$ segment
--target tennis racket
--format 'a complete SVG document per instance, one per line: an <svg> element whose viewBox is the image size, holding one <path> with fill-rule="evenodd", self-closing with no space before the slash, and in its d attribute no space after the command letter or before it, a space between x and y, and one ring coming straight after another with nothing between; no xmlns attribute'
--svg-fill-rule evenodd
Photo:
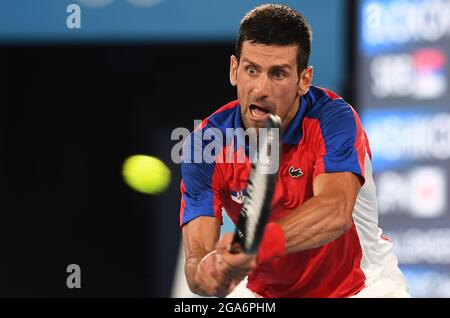
<svg viewBox="0 0 450 318"><path fill-rule="evenodd" d="M259 141L258 154L256 163L252 163L252 167L247 186L247 193L244 199L231 247L230 252L235 253L242 251L247 254L256 254L263 235L265 226L269 219L271 208L271 204L279 168L281 153L281 142L280 135L281 119L275 115L270 115L264 125L264 129L260 129L258 136Z"/></svg>

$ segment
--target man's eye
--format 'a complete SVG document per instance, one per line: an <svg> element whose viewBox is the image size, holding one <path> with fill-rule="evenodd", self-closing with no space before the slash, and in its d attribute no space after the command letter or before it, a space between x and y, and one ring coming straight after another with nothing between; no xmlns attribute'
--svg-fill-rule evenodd
<svg viewBox="0 0 450 318"><path fill-rule="evenodd" d="M251 66L247 67L247 73L250 75L256 75L257 71L255 67Z"/></svg>
<svg viewBox="0 0 450 318"><path fill-rule="evenodd" d="M274 71L274 73L273 73L276 78L278 79L282 79L286 77L286 76L285 72L281 71Z"/></svg>

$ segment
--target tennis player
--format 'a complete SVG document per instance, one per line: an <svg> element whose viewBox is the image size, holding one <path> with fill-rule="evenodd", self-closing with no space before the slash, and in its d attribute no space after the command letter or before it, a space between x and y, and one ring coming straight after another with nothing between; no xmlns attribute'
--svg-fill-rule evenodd
<svg viewBox="0 0 450 318"><path fill-rule="evenodd" d="M220 151L235 158L241 154L247 159L244 163L219 161L195 163L182 162L182 169L180 222L186 259L185 272L189 287L193 292L203 296L234 297L409 297L407 285L392 249L393 243L383 235L379 227L375 188L372 173L369 142L355 110L340 97L329 90L312 85L313 69L308 64L311 46L311 29L303 16L291 8L282 5L266 4L251 10L241 21L235 52L230 61L230 81L237 89L238 100L230 102L205 119L198 130L217 129L225 133L227 128L261 128L270 113L278 115L282 121L282 160L280 164L270 219L257 255L233 254L228 251L233 235L227 234L220 237L222 211L226 211L233 222L237 222L251 167L247 147L232 147L224 141ZM203 140L201 147L205 148L209 144ZM199 144L191 142L189 148Z"/></svg>

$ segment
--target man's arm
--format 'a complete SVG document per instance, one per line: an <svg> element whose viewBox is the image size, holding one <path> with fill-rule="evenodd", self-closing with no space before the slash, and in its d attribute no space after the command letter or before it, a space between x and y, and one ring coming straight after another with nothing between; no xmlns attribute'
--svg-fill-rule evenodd
<svg viewBox="0 0 450 318"><path fill-rule="evenodd" d="M211 217L199 217L182 226L182 231L185 256L185 273L188 284L192 292L203 296L207 296L213 293L215 288L214 283L212 280L208 286L203 286L203 278L198 270L199 265L202 260L208 263L209 270L208 274L212 276L217 276L212 265L215 258L213 254L207 255L213 251L220 235L220 222L218 219ZM211 256L205 258L206 255Z"/></svg>
<svg viewBox="0 0 450 318"><path fill-rule="evenodd" d="M234 288L256 265L255 257L242 253L230 254L229 249L233 236L232 234L226 234L218 241L220 233L220 221L212 217L199 217L182 226L184 249L186 258L185 265L185 273L188 284L192 292L204 296L214 296L223 297L230 293Z"/></svg>
<svg viewBox="0 0 450 318"><path fill-rule="evenodd" d="M337 238L342 235L350 229L352 225L352 214L357 195L361 186L361 181L355 174L348 172L341 172L337 173L324 173L317 176L313 182L313 186L314 196L308 200L302 205L286 216L276 222L280 225L284 233L286 245L285 253L289 254L321 246Z"/></svg>

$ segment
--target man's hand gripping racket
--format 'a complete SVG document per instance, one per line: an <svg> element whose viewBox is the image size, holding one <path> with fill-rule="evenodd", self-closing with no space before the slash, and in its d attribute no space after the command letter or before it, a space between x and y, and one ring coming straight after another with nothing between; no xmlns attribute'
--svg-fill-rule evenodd
<svg viewBox="0 0 450 318"><path fill-rule="evenodd" d="M256 255L263 236L265 227L269 219L271 208L272 197L274 192L279 168L281 152L281 141L280 137L281 119L275 115L270 115L265 123L264 128L259 130L259 136L258 159L256 163L252 164L252 168L248 182L247 191L240 213L240 215L230 250L233 253L242 252L252 255Z"/></svg>

